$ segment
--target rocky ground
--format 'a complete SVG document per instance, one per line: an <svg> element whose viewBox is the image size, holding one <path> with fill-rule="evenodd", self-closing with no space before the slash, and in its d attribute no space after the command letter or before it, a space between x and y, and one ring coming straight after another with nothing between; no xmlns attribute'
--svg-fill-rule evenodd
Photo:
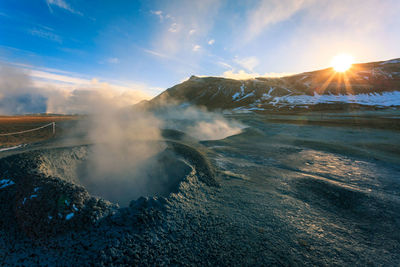
<svg viewBox="0 0 400 267"><path fill-rule="evenodd" d="M397 230L400 223L400 187L399 150L399 133L396 127L366 127L361 124L339 123L345 116L339 113L316 117L312 114L297 117L293 114L277 118L253 115L234 115L230 118L240 121L248 126L241 134L221 140L196 142L179 132L170 130L163 133L171 150L188 163L193 169L180 183L178 190L165 197L151 197L135 199L125 208L92 195L83 187L56 176L45 175L38 166L43 163L43 155L58 149L79 149L83 145L57 147L57 141L0 154L0 262L5 266L21 265L60 266L70 265L121 266L144 265L273 265L288 266L321 265L398 266L400 262L400 237ZM383 113L382 118L398 119L398 114ZM364 119L371 114L360 113L358 118ZM308 115L311 123L302 123ZM326 126L320 121L331 121Z"/></svg>

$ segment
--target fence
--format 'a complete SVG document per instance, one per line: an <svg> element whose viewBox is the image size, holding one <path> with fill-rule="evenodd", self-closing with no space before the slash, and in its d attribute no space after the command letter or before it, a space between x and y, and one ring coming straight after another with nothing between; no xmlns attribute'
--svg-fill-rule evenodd
<svg viewBox="0 0 400 267"><path fill-rule="evenodd" d="M56 123L54 122L47 124L43 126L36 128L23 131L8 133L0 134L0 138L2 136L7 136L21 134L25 133L30 132L36 131L47 127L52 126L53 134L54 136L56 129Z"/></svg>

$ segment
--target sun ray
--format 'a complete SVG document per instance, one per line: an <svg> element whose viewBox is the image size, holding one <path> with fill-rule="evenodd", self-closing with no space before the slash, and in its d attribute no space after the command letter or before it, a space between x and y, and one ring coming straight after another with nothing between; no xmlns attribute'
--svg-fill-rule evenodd
<svg viewBox="0 0 400 267"><path fill-rule="evenodd" d="M343 78L344 78L345 90L347 94L352 94L354 93L352 89L351 84L349 81L349 77L348 77L347 73L344 73Z"/></svg>
<svg viewBox="0 0 400 267"><path fill-rule="evenodd" d="M322 93L323 94L328 86L330 85L333 79L337 74L338 73L333 72L330 76L324 83L319 89L318 87L318 92L317 92L318 94Z"/></svg>

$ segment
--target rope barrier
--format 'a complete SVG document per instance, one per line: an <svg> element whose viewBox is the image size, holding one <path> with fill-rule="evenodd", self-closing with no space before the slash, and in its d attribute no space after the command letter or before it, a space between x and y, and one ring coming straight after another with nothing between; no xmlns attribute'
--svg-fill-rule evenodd
<svg viewBox="0 0 400 267"><path fill-rule="evenodd" d="M47 124L43 126L36 128L23 131L16 132L3 134L0 134L0 136L7 136L19 134L30 132L36 131L47 127L52 125L53 127L53 135L55 132L55 122L53 122L48 124Z"/></svg>

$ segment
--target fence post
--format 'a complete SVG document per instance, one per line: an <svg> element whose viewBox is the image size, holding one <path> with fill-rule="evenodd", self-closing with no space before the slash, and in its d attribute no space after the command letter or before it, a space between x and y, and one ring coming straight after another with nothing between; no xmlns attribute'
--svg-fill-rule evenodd
<svg viewBox="0 0 400 267"><path fill-rule="evenodd" d="M56 126L55 123L55 122L52 123L53 129L53 135L55 135L56 128L54 127Z"/></svg>

